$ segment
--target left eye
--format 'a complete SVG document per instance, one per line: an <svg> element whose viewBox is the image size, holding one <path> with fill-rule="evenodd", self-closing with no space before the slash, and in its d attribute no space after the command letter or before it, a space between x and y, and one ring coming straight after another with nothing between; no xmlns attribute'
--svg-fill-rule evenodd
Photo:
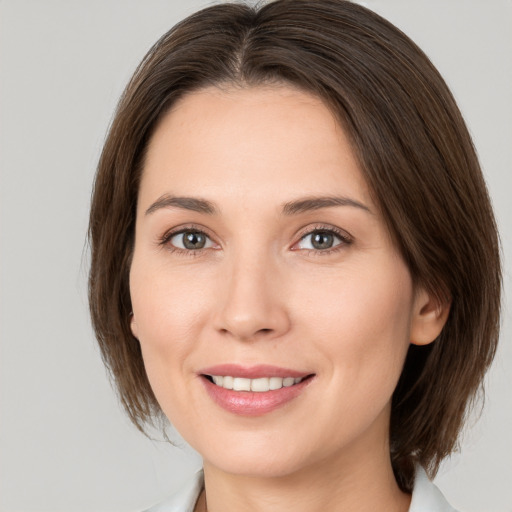
<svg viewBox="0 0 512 512"><path fill-rule="evenodd" d="M342 238L338 235L331 231L325 230L316 230L302 237L300 241L297 245L298 249L327 250L339 245L343 242Z"/></svg>
<svg viewBox="0 0 512 512"><path fill-rule="evenodd" d="M169 241L173 246L179 249L188 250L198 250L213 247L213 242L204 232L189 230L191 231L184 231L176 234L171 237Z"/></svg>

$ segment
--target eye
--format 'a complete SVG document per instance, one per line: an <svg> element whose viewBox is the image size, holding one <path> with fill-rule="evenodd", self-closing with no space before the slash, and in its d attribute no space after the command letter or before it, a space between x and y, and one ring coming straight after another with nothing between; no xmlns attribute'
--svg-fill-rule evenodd
<svg viewBox="0 0 512 512"><path fill-rule="evenodd" d="M334 231L325 229L315 229L301 238L297 245L297 249L321 251L327 251L343 243L348 243L350 242L347 237L342 236Z"/></svg>
<svg viewBox="0 0 512 512"><path fill-rule="evenodd" d="M195 230L187 230L174 234L168 239L168 243L177 249L186 250L199 250L213 247L214 245L213 241L203 232Z"/></svg>

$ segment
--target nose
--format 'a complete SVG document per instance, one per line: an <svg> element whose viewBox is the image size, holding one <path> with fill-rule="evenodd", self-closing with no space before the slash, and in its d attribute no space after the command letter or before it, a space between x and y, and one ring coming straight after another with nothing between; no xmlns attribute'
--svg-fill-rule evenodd
<svg viewBox="0 0 512 512"><path fill-rule="evenodd" d="M222 276L223 282L220 287L218 307L215 322L217 330L223 334L231 336L239 340L247 341L259 339L274 339L286 333L290 327L290 316L287 308L286 299L277 265L271 263L267 257L253 255L246 258L240 257L226 269L227 276Z"/></svg>

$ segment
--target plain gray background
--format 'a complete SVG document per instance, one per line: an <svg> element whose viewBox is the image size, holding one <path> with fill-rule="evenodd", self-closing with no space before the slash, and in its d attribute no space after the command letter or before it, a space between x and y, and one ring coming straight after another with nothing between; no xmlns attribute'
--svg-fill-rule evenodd
<svg viewBox="0 0 512 512"><path fill-rule="evenodd" d="M164 498L201 464L192 452L145 439L125 418L110 387L89 324L86 299L87 254L85 240L91 185L100 149L118 97L138 62L156 39L187 14L211 3L205 0L0 0L0 231L1 237L0 400L0 511L72 512L136 511ZM487 378L487 397L483 415L464 435L461 452L444 465L436 481L453 505L466 512L512 512L512 356L511 339L512 171L512 1L504 0L370 0L362 3L388 18L413 38L433 60L453 90L474 137L495 206L503 243L506 297L501 345L495 365Z"/></svg>

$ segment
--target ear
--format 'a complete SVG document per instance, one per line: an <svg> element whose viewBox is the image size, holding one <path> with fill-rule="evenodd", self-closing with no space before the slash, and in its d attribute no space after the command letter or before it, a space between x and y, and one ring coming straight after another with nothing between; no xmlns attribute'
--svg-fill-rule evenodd
<svg viewBox="0 0 512 512"><path fill-rule="evenodd" d="M133 312L131 313L130 314L130 328L133 336L137 339L138 339L138 329Z"/></svg>
<svg viewBox="0 0 512 512"><path fill-rule="evenodd" d="M415 345L426 345L432 343L440 334L447 320L450 311L451 301L449 299L443 302L431 295L422 288L416 290L413 308L413 315L411 323L411 343Z"/></svg>

